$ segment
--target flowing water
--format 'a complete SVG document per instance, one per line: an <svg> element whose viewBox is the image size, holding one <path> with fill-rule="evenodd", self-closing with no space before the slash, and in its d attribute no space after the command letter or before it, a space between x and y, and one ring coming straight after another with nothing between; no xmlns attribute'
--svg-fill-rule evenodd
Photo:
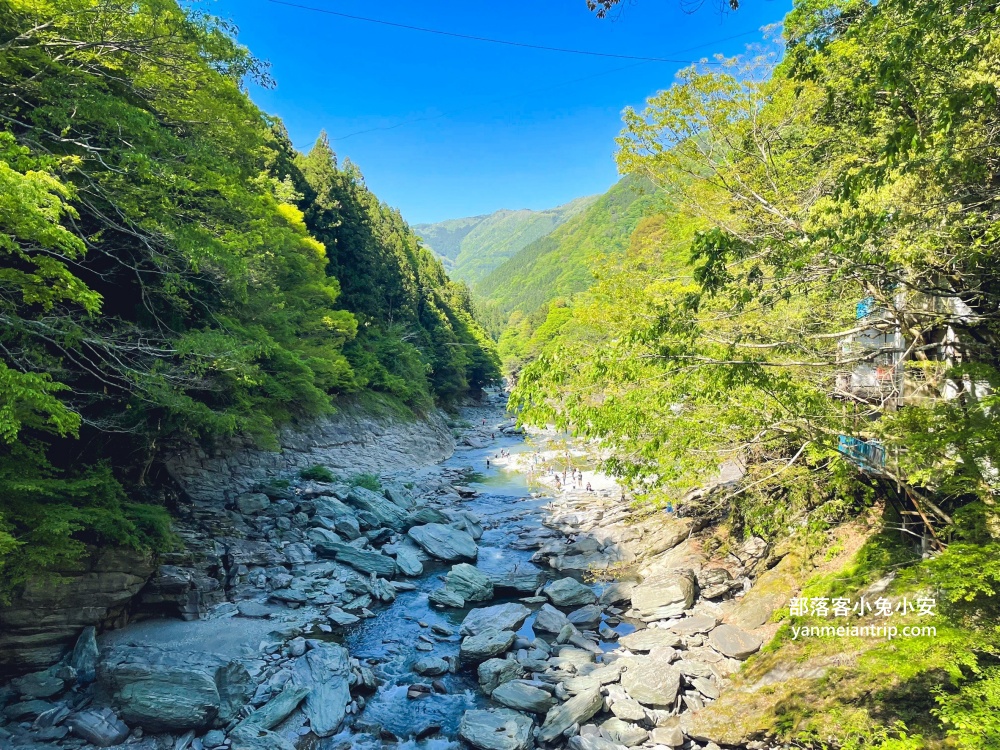
<svg viewBox="0 0 1000 750"><path fill-rule="evenodd" d="M373 664L381 685L355 720L351 729L319 743L318 750L340 750L347 747L368 748L383 747L378 735L387 740L402 739L398 747L442 750L461 747L454 739L464 710L492 704L479 689L475 669L467 667L441 677L446 693L430 693L416 699L407 698L407 685L431 681L411 671L415 660L428 656L444 657L459 654L459 625L471 609L440 609L429 604L428 594L443 586L443 576L451 566L431 561L420 578L410 580L418 586L414 591L401 592L391 604L354 627L344 640L352 655ZM479 492L478 496L464 501L460 507L479 515L484 526L476 566L485 572L501 572L529 562L533 552L512 548L519 536L539 529L545 516L544 506L551 500L544 487L529 484L527 474L492 463L488 470L485 463L504 450L514 454L537 450L519 436L498 435L487 447L460 450L442 465L446 468L473 470L465 484ZM421 635L430 636L433 625L444 625L456 634L449 637L436 636L433 651L416 650ZM533 614L518 633L533 640ZM514 597L499 597L474 606L486 606L518 600ZM634 629L624 622L614 629L623 634ZM482 418L481 410L475 410L468 416ZM613 643L601 643L605 649L615 648Z"/></svg>

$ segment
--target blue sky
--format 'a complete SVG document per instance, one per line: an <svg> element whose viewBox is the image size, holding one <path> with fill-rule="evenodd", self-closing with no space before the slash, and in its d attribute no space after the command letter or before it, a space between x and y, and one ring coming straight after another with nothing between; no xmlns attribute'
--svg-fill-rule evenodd
<svg viewBox="0 0 1000 750"><path fill-rule="evenodd" d="M400 209L410 223L430 222L512 208L543 209L606 190L618 178L612 156L624 106L640 106L646 97L667 86L682 65L584 56L477 42L351 20L261 0L213 0L207 9L238 24L240 40L269 63L278 87L271 90L251 89L252 98L265 110L282 117L297 148L307 150L325 128L337 153L357 162L376 195ZM713 0L696 12L685 11L691 0L635 0L613 19L599 20L586 10L585 0L522 0L519 4L480 0L288 0L303 5L404 24L541 45L637 56L694 59L716 53L735 54L760 37L757 28L780 20L791 7L791 0L745 0L739 12L722 14Z"/></svg>

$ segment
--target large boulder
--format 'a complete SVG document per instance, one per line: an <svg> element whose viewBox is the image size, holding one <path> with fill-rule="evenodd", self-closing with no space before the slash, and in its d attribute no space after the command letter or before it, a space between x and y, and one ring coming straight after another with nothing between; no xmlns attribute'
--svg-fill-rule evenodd
<svg viewBox="0 0 1000 750"><path fill-rule="evenodd" d="M566 615L553 607L551 604L545 603L538 611L532 628L537 631L558 634L570 623Z"/></svg>
<svg viewBox="0 0 1000 750"><path fill-rule="evenodd" d="M444 525L449 523L449 518L439 510L424 506L417 509L408 516L407 523L410 526L414 526L435 523Z"/></svg>
<svg viewBox="0 0 1000 750"><path fill-rule="evenodd" d="M110 708L87 710L72 714L66 719L65 724L75 735L98 747L109 747L123 743L129 735L129 728L115 714Z"/></svg>
<svg viewBox="0 0 1000 750"><path fill-rule="evenodd" d="M533 721L520 713L506 709L495 710L467 710L463 716L458 731L460 737L474 747L483 750L529 750L533 746L532 737Z"/></svg>
<svg viewBox="0 0 1000 750"><path fill-rule="evenodd" d="M644 580L631 591L632 607L637 618L647 622L675 617L691 607L695 599L696 587L696 580L693 572L689 570L678 570L656 575Z"/></svg>
<svg viewBox="0 0 1000 750"><path fill-rule="evenodd" d="M188 652L136 646L122 646L110 650L99 663L97 673L99 691L117 708L122 718L127 724L155 732L183 731L223 726L233 720L252 695L251 679L246 669L238 662L203 652Z"/></svg>
<svg viewBox="0 0 1000 750"><path fill-rule="evenodd" d="M96 629L92 626L87 626L82 632L77 640L71 655L69 665L75 670L79 684L90 684L96 679L96 672L99 650L96 640Z"/></svg>
<svg viewBox="0 0 1000 750"><path fill-rule="evenodd" d="M271 504L270 498L266 495L262 493L244 493L236 497L236 504L239 512L245 515L254 515L269 508Z"/></svg>
<svg viewBox="0 0 1000 750"><path fill-rule="evenodd" d="M415 548L400 544L394 548L395 558L397 567L403 575L414 577L423 574L423 564Z"/></svg>
<svg viewBox="0 0 1000 750"><path fill-rule="evenodd" d="M396 561L392 558L379 552L359 550L344 544L345 549L338 551L335 557L336 561L349 566L367 575L375 575L390 578L395 576L397 570Z"/></svg>
<svg viewBox="0 0 1000 750"><path fill-rule="evenodd" d="M556 704L551 694L544 690L521 681L513 680L500 685L490 694L493 700L507 707L517 710L540 714L545 714Z"/></svg>
<svg viewBox="0 0 1000 750"><path fill-rule="evenodd" d="M584 723L596 714L603 707L603 699L599 685L585 690L574 696L564 703L549 710L536 738L542 742L551 743L573 725Z"/></svg>
<svg viewBox="0 0 1000 750"><path fill-rule="evenodd" d="M280 692L274 696L265 704L250 714L237 725L236 730L271 730L285 720L309 696L310 688L290 680Z"/></svg>
<svg viewBox="0 0 1000 750"><path fill-rule="evenodd" d="M353 506L370 513L378 520L380 526L385 526L398 531L404 529L407 524L407 512L381 494L365 488L356 486L351 488L347 495L347 502Z"/></svg>
<svg viewBox="0 0 1000 750"><path fill-rule="evenodd" d="M467 563L461 563L452 567L446 577L446 587L463 598L464 602L476 602L487 601L493 598L494 588L489 578L475 567Z"/></svg>
<svg viewBox="0 0 1000 750"><path fill-rule="evenodd" d="M464 560L476 560L478 550L475 540L468 533L443 524L431 523L410 528L407 533L425 552L435 558L449 562Z"/></svg>
<svg viewBox="0 0 1000 750"><path fill-rule="evenodd" d="M470 663L477 663L506 652L512 645L516 637L513 631L503 631L492 628L481 631L477 634L465 637L462 641L460 647L460 654L462 661Z"/></svg>
<svg viewBox="0 0 1000 750"><path fill-rule="evenodd" d="M530 563L521 562L506 570L487 573L497 593L532 594L545 582L547 575L545 571Z"/></svg>
<svg viewBox="0 0 1000 750"><path fill-rule="evenodd" d="M648 628L620 637L618 643L631 651L638 652L647 652L659 647L669 647L678 648L683 645L683 638L676 633L669 630L654 628Z"/></svg>
<svg viewBox="0 0 1000 750"><path fill-rule="evenodd" d="M309 690L305 700L304 712L309 720L312 732L319 737L328 737L335 733L346 714L346 710L351 698L349 690L350 666L350 656L346 648L340 645L322 642L311 642L311 649L303 656L297 659L293 668L293 679L295 683Z"/></svg>
<svg viewBox="0 0 1000 750"><path fill-rule="evenodd" d="M563 578L552 582L545 586L543 592L555 606L567 607L587 605L596 601L596 596L591 589L573 578Z"/></svg>
<svg viewBox="0 0 1000 750"><path fill-rule="evenodd" d="M477 674L480 687L485 694L490 695L498 686L521 677L524 671L520 663L514 659L491 658L478 665Z"/></svg>
<svg viewBox="0 0 1000 750"><path fill-rule="evenodd" d="M718 626L709 633L709 642L713 648L726 656L741 660L746 659L761 648L762 643L761 639L754 635L732 625L724 624Z"/></svg>
<svg viewBox="0 0 1000 750"><path fill-rule="evenodd" d="M651 655L646 658L623 658L624 670L621 675L621 684L631 699L649 707L669 709L673 707L680 689L680 672L663 660Z"/></svg>
<svg viewBox="0 0 1000 750"><path fill-rule="evenodd" d="M108 548L91 552L76 564L53 571L60 579L43 576L29 578L8 606L0 607L0 673L18 674L45 668L60 660L74 644L83 629L89 626L110 626L119 621L127 605L138 593L155 569L150 556L131 551Z"/></svg>
<svg viewBox="0 0 1000 750"><path fill-rule="evenodd" d="M474 635L489 628L513 631L518 630L530 614L530 610L523 604L513 602L471 610L467 615L460 626L461 635Z"/></svg>

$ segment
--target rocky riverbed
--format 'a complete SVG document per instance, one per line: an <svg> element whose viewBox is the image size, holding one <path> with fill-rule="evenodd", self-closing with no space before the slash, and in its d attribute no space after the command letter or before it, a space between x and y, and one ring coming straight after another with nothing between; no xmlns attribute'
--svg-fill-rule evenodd
<svg viewBox="0 0 1000 750"><path fill-rule="evenodd" d="M625 747L711 748L713 735L698 724L699 712L724 692L728 679L767 637L768 606L745 596L766 552L754 539L722 560L710 561L701 550L696 522L670 514L639 512L612 482L587 468L585 455L554 448L542 435L526 443L496 397L491 404L463 409L458 451L443 462L363 480L303 481L291 472L269 476L235 497L228 509L196 502L178 525L185 548L162 562L139 595L146 610L165 614L100 634L88 626L57 664L21 676L0 688L0 748L45 750L120 747L135 750L331 750L384 747L606 750Z"/></svg>

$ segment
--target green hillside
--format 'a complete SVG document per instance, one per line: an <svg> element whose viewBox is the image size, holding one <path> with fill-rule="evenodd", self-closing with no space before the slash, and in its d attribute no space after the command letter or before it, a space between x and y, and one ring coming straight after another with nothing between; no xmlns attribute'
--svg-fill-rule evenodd
<svg viewBox="0 0 1000 750"><path fill-rule="evenodd" d="M517 311L527 313L533 311L554 298L585 290L594 282L589 263L602 254L623 252L628 245L630 236L643 217L655 212L663 202L650 183L635 177L626 177L576 215L550 233L532 243L493 270L473 287L484 308L492 308L502 313Z"/></svg>
<svg viewBox="0 0 1000 750"><path fill-rule="evenodd" d="M425 245L435 253L450 271L461 250L461 245L466 236L491 215L479 216L448 220L433 224L418 224L413 227L414 232L423 240Z"/></svg>
<svg viewBox="0 0 1000 750"><path fill-rule="evenodd" d="M576 199L559 207L542 211L502 209L488 215L450 220L434 224L417 225L412 228L440 258L453 278L474 284L527 246L545 236L590 206L599 197L589 196Z"/></svg>

